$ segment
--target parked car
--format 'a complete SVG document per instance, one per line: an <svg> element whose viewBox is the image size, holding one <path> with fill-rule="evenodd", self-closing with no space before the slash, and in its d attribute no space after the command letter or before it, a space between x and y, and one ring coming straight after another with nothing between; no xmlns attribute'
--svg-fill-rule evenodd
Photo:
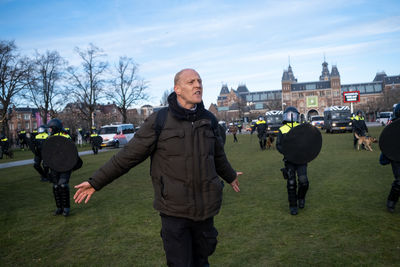
<svg viewBox="0 0 400 267"><path fill-rule="evenodd" d="M113 147L117 148L121 145L125 145L127 143L134 137L135 129L133 124L118 124L114 125L106 125L101 127L98 134L103 138L103 143L102 141L101 147Z"/></svg>
<svg viewBox="0 0 400 267"><path fill-rule="evenodd" d="M314 115L316 116L311 116L310 121L312 125L320 129L323 129L324 123L324 116Z"/></svg>

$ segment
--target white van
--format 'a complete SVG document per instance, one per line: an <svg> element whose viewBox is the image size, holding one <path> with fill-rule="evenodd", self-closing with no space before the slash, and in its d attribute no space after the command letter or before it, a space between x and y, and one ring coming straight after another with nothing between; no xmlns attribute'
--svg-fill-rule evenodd
<svg viewBox="0 0 400 267"><path fill-rule="evenodd" d="M391 117L393 113L394 112L380 112L377 117L376 122L378 122L383 126L385 126L387 124Z"/></svg>
<svg viewBox="0 0 400 267"><path fill-rule="evenodd" d="M133 124L117 124L115 125L108 125L102 126L98 133L103 139L103 141L101 145L101 147L113 147L117 148L121 145L125 145L127 143L132 139L134 135L135 129Z"/></svg>

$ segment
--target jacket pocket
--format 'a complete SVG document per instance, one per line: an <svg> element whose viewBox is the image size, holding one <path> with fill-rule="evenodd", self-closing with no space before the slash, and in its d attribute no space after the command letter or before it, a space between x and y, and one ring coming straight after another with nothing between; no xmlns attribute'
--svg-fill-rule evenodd
<svg viewBox="0 0 400 267"><path fill-rule="evenodd" d="M181 156L183 152L184 154L185 148L185 141L184 143L185 137L185 133L183 129L164 129L160 134L157 146L157 150L162 150L166 155L173 156Z"/></svg>

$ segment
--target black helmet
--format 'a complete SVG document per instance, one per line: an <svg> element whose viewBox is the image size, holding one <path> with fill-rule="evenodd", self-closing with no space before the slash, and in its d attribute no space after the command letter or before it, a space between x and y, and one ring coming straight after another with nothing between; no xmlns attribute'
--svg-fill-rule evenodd
<svg viewBox="0 0 400 267"><path fill-rule="evenodd" d="M392 117L393 121L395 119L399 119L400 117L400 102L396 104L395 104L393 108L393 113Z"/></svg>
<svg viewBox="0 0 400 267"><path fill-rule="evenodd" d="M55 119L50 120L48 124L47 123L47 127L52 129L52 134L60 132L63 130L63 126L61 121L60 120L55 118Z"/></svg>
<svg viewBox="0 0 400 267"><path fill-rule="evenodd" d="M47 127L45 126L47 125L41 125L37 130L38 133L42 133L46 132Z"/></svg>
<svg viewBox="0 0 400 267"><path fill-rule="evenodd" d="M363 115L361 114L363 114L361 110L357 110L356 115L361 116Z"/></svg>
<svg viewBox="0 0 400 267"><path fill-rule="evenodd" d="M288 122L299 122L299 114L298 110L294 107L292 106L290 106L286 108L283 114L283 121Z"/></svg>
<svg viewBox="0 0 400 267"><path fill-rule="evenodd" d="M263 119L264 121L264 117L263 116L259 116L258 120L262 121Z"/></svg>

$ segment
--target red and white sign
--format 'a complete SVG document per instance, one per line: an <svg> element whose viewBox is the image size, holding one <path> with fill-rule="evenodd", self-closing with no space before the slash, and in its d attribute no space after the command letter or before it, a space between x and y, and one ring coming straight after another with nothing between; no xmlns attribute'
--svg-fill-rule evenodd
<svg viewBox="0 0 400 267"><path fill-rule="evenodd" d="M343 92L343 101L344 103L355 102L360 102L360 91L349 91L347 92Z"/></svg>

